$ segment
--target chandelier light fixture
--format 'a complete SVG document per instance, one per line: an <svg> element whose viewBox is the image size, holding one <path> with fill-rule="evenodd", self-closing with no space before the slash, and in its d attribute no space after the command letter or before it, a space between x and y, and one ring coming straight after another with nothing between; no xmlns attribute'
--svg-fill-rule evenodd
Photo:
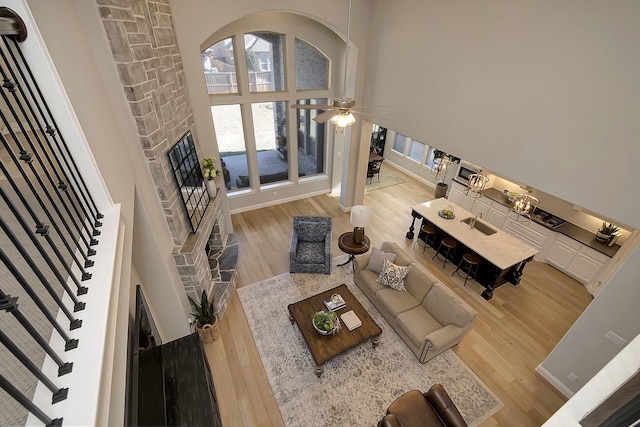
<svg viewBox="0 0 640 427"><path fill-rule="evenodd" d="M430 172L430 177L444 181L449 168L451 164L451 160L444 157L442 157L433 160L435 165Z"/></svg>
<svg viewBox="0 0 640 427"><path fill-rule="evenodd" d="M518 194L514 196L509 213L509 216L518 221L530 221L534 211L540 202L536 197L532 196L532 190L527 187L527 192Z"/></svg>
<svg viewBox="0 0 640 427"><path fill-rule="evenodd" d="M343 111L345 112L341 112L330 119L331 123L332 123L338 127L343 128L353 125L357 121L352 113L348 111Z"/></svg>
<svg viewBox="0 0 640 427"><path fill-rule="evenodd" d="M468 197L473 197L478 198L482 196L482 192L489 180L489 179L484 173L481 169L478 173L469 175L468 179L469 183L465 193Z"/></svg>

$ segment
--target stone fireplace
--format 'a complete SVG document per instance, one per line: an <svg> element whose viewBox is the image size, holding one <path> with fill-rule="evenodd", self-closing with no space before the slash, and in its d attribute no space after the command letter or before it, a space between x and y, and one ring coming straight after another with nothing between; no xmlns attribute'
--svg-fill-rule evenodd
<svg viewBox="0 0 640 427"><path fill-rule="evenodd" d="M221 208L220 193L219 195L210 201L198 231L189 235L180 249L173 256L186 294L198 302L203 290L214 300L217 317L222 317L236 288L237 278L236 268L238 256L238 248L235 234L228 233Z"/></svg>

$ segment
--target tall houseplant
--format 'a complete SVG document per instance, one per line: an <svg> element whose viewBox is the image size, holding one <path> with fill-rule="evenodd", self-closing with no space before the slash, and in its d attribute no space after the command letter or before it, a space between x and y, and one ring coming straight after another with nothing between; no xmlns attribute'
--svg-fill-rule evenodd
<svg viewBox="0 0 640 427"><path fill-rule="evenodd" d="M208 343L214 341L219 337L220 331L217 317L215 313L215 306L213 298L209 299L205 291L203 289L199 304L189 296L188 298L195 308L195 311L191 313L195 322L195 331L199 334L200 340L204 343Z"/></svg>
<svg viewBox="0 0 640 427"><path fill-rule="evenodd" d="M217 176L221 175L221 170L217 169L215 162L217 158L213 157L203 158L203 167L205 182L208 192L211 197L215 197L217 190L214 179Z"/></svg>

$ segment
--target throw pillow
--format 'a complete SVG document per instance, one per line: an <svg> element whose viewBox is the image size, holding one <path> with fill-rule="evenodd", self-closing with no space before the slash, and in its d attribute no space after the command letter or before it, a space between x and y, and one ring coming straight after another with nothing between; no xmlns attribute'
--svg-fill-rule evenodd
<svg viewBox="0 0 640 427"><path fill-rule="evenodd" d="M396 258L396 254L392 253L386 253L379 249L374 247L372 250L369 262L366 269L379 273L383 270L383 260L385 259L391 262L394 262Z"/></svg>
<svg viewBox="0 0 640 427"><path fill-rule="evenodd" d="M383 285L387 286L399 291L406 291L404 284L404 279L409 271L410 267L408 266L400 266L395 264L391 262L386 259L383 259L383 268L379 275L377 281Z"/></svg>

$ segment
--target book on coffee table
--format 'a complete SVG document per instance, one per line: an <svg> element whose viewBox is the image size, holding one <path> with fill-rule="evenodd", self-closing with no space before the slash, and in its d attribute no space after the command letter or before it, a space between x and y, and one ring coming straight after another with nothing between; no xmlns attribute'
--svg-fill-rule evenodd
<svg viewBox="0 0 640 427"><path fill-rule="evenodd" d="M324 300L324 303L327 308L331 311L335 311L345 307L346 303L342 297L338 294L334 294L329 298Z"/></svg>
<svg viewBox="0 0 640 427"><path fill-rule="evenodd" d="M343 322L345 325L350 331L355 329L361 326L362 322L354 312L353 310L349 310L348 312L343 313L340 317Z"/></svg>

